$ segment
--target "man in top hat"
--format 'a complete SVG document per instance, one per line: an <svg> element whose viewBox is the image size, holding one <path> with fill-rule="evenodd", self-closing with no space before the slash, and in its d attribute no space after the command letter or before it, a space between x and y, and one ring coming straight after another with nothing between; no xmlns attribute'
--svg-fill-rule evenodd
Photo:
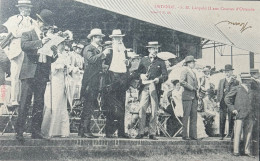
<svg viewBox="0 0 260 161"><path fill-rule="evenodd" d="M23 32L29 31L33 29L34 27L35 22L30 16L32 5L30 0L18 0L18 4L15 6L18 7L20 13L17 15L12 16L4 23L0 32L8 32L8 33L13 35L14 37L11 41L11 42L8 46L4 48L6 54L10 60L11 64L11 103L14 107L15 106L19 105L20 86L21 84L20 83L19 76L23 60L24 54L22 51L21 46L21 37Z"/></svg>
<svg viewBox="0 0 260 161"><path fill-rule="evenodd" d="M93 138L97 138L91 133L91 129L90 125L91 121L91 117L93 114L94 110L98 108L98 104L97 99L99 91L100 80L102 72L102 63L109 51L108 49L102 51L102 45L101 47L102 39L105 35L102 33L101 29L95 28L93 28L87 38L91 40L91 44L90 44L84 48L83 53L84 61L85 65L83 77L82 82L81 94L81 99L83 103L83 111L82 111L80 124L79 131L78 135L82 137Z"/></svg>
<svg viewBox="0 0 260 161"><path fill-rule="evenodd" d="M244 148L243 146L244 154L247 156L251 156L250 148L253 125L254 124L255 116L253 108L254 100L254 93L251 88L251 75L248 73L241 73L241 77L242 83L239 85L231 88L231 90L225 95L225 99L224 99L228 108L236 117L234 129L234 147L233 153L235 156L239 156L240 148L240 144L241 134L243 130L243 132Z"/></svg>
<svg viewBox="0 0 260 161"><path fill-rule="evenodd" d="M32 138L37 139L41 139L42 135L40 134L42 121L44 102L44 95L46 84L49 80L50 65L56 56L57 52L57 47L53 46L52 48L53 52L53 57L51 57L38 53L38 49L42 48L51 38L44 37L49 28L54 25L53 14L50 10L45 9L40 12L39 16L37 13L37 20L36 25L34 29L23 33L21 39L21 47L24 53L24 58L19 78L21 79L21 98L16 127L17 136L15 137L20 141L24 141L23 134L25 127L26 120L28 113L29 107L31 104L32 95L34 95L34 98L32 114Z"/></svg>
<svg viewBox="0 0 260 161"><path fill-rule="evenodd" d="M198 97L197 93L198 91L198 82L197 77L194 71L193 70L195 67L195 61L193 56L187 56L186 55L184 65L187 67L181 72L180 81L181 85L185 88L184 89L182 96L183 110L183 118L182 123L183 121L183 126L182 139L184 140L188 140L192 139L193 140L197 140L197 117ZM188 128L188 122L190 116L190 124L189 129ZM189 130L189 137L188 134L188 130Z"/></svg>
<svg viewBox="0 0 260 161"><path fill-rule="evenodd" d="M149 125L149 139L157 140L156 135L155 137L156 132L157 112L158 114L159 103L161 84L167 80L168 79L168 75L165 63L163 60L157 57L158 51L160 46L157 41L153 42L149 42L147 47L149 52L149 56L146 56L141 59L137 72L137 77L138 75L141 80L141 84L142 83L139 90L141 94L140 97L140 110L139 114L140 118L140 124L138 134L135 138L140 139L144 137L145 124L146 120L146 112L149 105L151 105L151 115Z"/></svg>
<svg viewBox="0 0 260 161"><path fill-rule="evenodd" d="M233 87L238 85L240 83L232 76L233 74L233 70L232 65L228 64L226 65L224 70L226 77L220 80L217 92L217 101L220 106L220 134L221 140L223 140L225 136L224 133L225 133L226 117L228 113L229 127L229 136L231 137L234 125L234 120L232 117L232 111L229 111L225 102L224 99L226 95L230 90Z"/></svg>
<svg viewBox="0 0 260 161"><path fill-rule="evenodd" d="M127 60L127 55L126 49L123 42L123 37L126 35L122 34L122 33L120 29L115 29L109 37L112 38L112 52L108 59L107 60L106 64L109 65L109 69L108 69L111 80L108 86L112 86L111 87L109 92L108 90L105 96L105 101L104 105L105 105L107 111L106 114L106 128L105 126L106 137L113 137L114 132L118 129L118 137L123 138L128 138L128 137L125 133L125 129L124 125L125 121L125 106L126 92L128 88L129 82L128 77L129 79L129 70L128 72L129 63Z"/></svg>

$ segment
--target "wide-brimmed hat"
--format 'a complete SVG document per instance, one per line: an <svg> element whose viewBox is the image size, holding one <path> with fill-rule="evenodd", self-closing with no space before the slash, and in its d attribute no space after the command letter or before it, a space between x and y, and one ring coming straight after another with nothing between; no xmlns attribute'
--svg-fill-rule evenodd
<svg viewBox="0 0 260 161"><path fill-rule="evenodd" d="M53 12L47 9L43 9L40 13L41 14L36 14L37 18L45 24L52 26L54 25L54 18L53 20L54 15Z"/></svg>
<svg viewBox="0 0 260 161"><path fill-rule="evenodd" d="M250 69L250 73L252 74L257 73L259 73L259 69Z"/></svg>
<svg viewBox="0 0 260 161"><path fill-rule="evenodd" d="M194 58L194 56L190 55L191 56L186 56L185 58L185 62L184 63L192 62L196 62Z"/></svg>
<svg viewBox="0 0 260 161"><path fill-rule="evenodd" d="M159 45L158 41L151 41L153 42L148 42L148 46L145 47L149 48L157 48L161 46Z"/></svg>
<svg viewBox="0 0 260 161"><path fill-rule="evenodd" d="M122 37L126 35L122 34L121 30L120 29L116 29L112 31L112 35L109 36L110 38L115 37Z"/></svg>
<svg viewBox="0 0 260 161"><path fill-rule="evenodd" d="M104 37L105 36L102 32L101 29L95 28L93 29L92 29L90 33L87 37L89 39L91 39L92 36L100 36Z"/></svg>
<svg viewBox="0 0 260 161"><path fill-rule="evenodd" d="M33 5L32 5L30 0L18 0L18 5L17 3L16 7L33 7Z"/></svg>
<svg viewBox="0 0 260 161"><path fill-rule="evenodd" d="M251 79L251 75L248 73L241 73L240 76L241 79L243 80L247 79Z"/></svg>
<svg viewBox="0 0 260 161"><path fill-rule="evenodd" d="M226 66L225 64L225 68L224 71L229 71L234 70L231 64L227 64Z"/></svg>

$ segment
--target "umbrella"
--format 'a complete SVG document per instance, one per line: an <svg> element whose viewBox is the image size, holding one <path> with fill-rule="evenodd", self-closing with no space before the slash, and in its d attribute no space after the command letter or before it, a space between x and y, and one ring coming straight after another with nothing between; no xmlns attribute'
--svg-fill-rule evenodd
<svg viewBox="0 0 260 161"><path fill-rule="evenodd" d="M157 54L157 58L158 57L161 59L167 61L165 60L176 58L176 55L172 53L168 52L161 52Z"/></svg>

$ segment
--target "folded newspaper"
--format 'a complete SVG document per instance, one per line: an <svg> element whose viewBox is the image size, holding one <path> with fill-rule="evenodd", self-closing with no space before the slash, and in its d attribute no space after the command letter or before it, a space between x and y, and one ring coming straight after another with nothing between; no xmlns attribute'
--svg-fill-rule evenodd
<svg viewBox="0 0 260 161"><path fill-rule="evenodd" d="M56 46L58 45L65 40L65 38L55 35L49 35L47 36L51 39L45 44L44 45L44 46L38 50L38 53L43 54L48 56L52 56L53 54L52 49L51 51L51 47L54 45Z"/></svg>

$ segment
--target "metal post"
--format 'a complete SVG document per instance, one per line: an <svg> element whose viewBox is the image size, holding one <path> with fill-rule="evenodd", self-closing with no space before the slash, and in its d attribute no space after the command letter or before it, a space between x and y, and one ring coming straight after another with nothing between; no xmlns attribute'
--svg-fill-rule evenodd
<svg viewBox="0 0 260 161"><path fill-rule="evenodd" d="M233 67L233 56L232 45L231 48L231 64Z"/></svg>
<svg viewBox="0 0 260 161"><path fill-rule="evenodd" d="M216 65L216 56L215 53L216 55L215 46L215 40L214 43L214 69Z"/></svg>

